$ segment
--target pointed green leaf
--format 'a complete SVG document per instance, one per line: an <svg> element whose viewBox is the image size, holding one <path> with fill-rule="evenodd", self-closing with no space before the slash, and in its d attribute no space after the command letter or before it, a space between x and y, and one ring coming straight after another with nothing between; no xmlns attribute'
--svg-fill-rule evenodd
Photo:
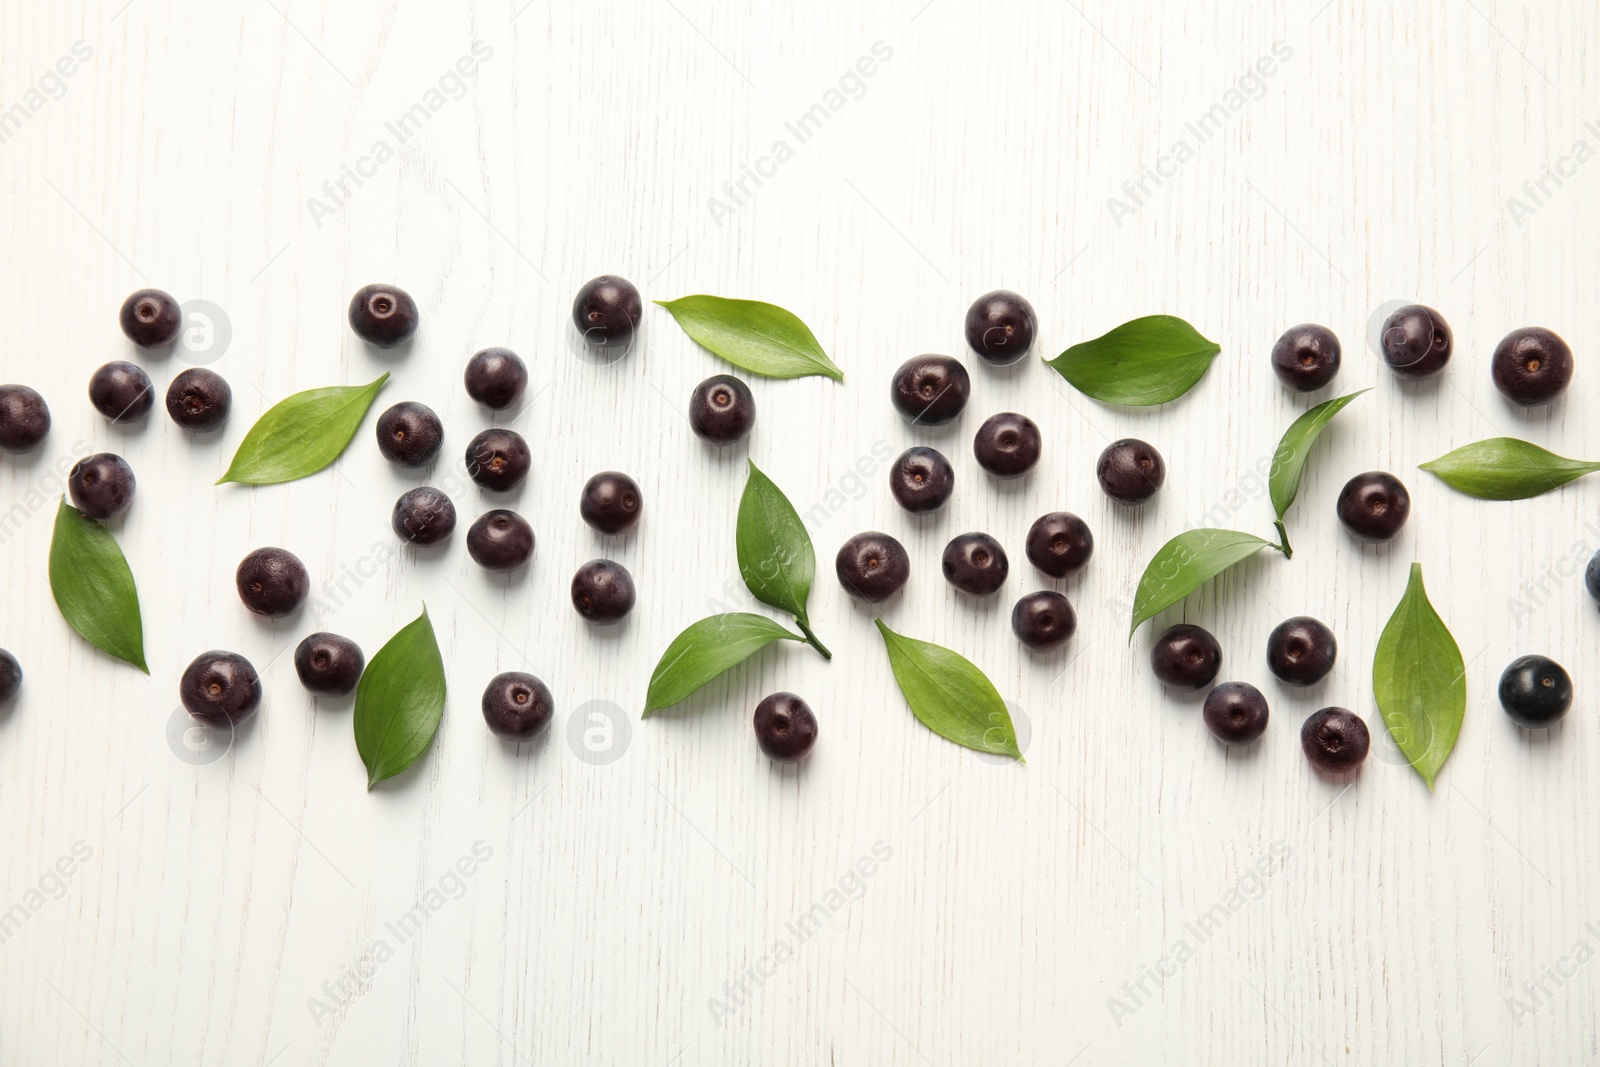
<svg viewBox="0 0 1600 1067"><path fill-rule="evenodd" d="M756 374L776 379L819 375L843 382L843 372L830 360L809 328L796 316L781 307L764 302L694 294L672 301L655 301L671 313L680 326L698 344L735 365Z"/></svg>
<svg viewBox="0 0 1600 1067"><path fill-rule="evenodd" d="M446 682L442 658L426 607L418 618L396 633L371 659L358 684L353 720L356 745L368 773L368 789L406 770L428 749L440 724L446 698Z"/></svg>
<svg viewBox="0 0 1600 1067"><path fill-rule="evenodd" d="M1136 589L1129 637L1142 623L1187 597L1219 574L1268 547L1276 547L1269 541L1242 532L1216 529L1196 529L1178 535L1165 544L1149 562Z"/></svg>
<svg viewBox="0 0 1600 1067"><path fill-rule="evenodd" d="M1166 315L1154 315L1134 319L1095 339L1072 346L1055 359L1045 361L1080 392L1106 403L1135 406L1148 406L1166 403L1183 395L1203 377L1221 347L1204 337L1182 318Z"/></svg>
<svg viewBox="0 0 1600 1067"><path fill-rule="evenodd" d="M1296 498L1309 452L1325 427L1346 405L1370 389L1363 389L1317 405L1306 411L1290 426L1281 439L1274 456L1269 476L1270 495L1277 517L1281 521Z"/></svg>
<svg viewBox="0 0 1600 1067"><path fill-rule="evenodd" d="M1514 500L1537 496L1600 469L1600 463L1567 459L1528 442L1502 436L1469 444L1432 461L1420 465L1459 491L1478 498L1494 500Z"/></svg>
<svg viewBox="0 0 1600 1067"><path fill-rule="evenodd" d="M811 634L807 612L807 602L814 578L815 560L813 545L801 519L787 497L752 461L748 463L749 475L739 508L736 533L738 562L745 583L758 600L791 614L812 645L827 659L832 654Z"/></svg>
<svg viewBox="0 0 1600 1067"><path fill-rule="evenodd" d="M879 619L875 621L884 641L895 678L914 715L933 732L955 743L980 752L1009 756L1024 763L1008 708L993 684L973 663L948 648L899 635Z"/></svg>
<svg viewBox="0 0 1600 1067"><path fill-rule="evenodd" d="M111 533L103 525L82 515L63 498L56 519L48 564L50 586L61 614L70 627L100 650L149 674L144 654L141 613L136 587L129 565Z"/></svg>
<svg viewBox="0 0 1600 1067"><path fill-rule="evenodd" d="M345 386L314 389L292 395L268 410L253 426L242 441L229 468L217 484L233 482L257 485L292 481L320 471L335 461L352 439L377 394L389 376L387 372L366 386Z"/></svg>
<svg viewBox="0 0 1600 1067"><path fill-rule="evenodd" d="M1373 664L1374 696L1391 737L1432 791L1437 776L1458 738L1466 706L1465 666L1459 647L1426 596L1420 564L1413 562L1406 591L1380 636Z"/></svg>
<svg viewBox="0 0 1600 1067"><path fill-rule="evenodd" d="M727 613L702 619L687 628L674 639L659 661L650 680L643 717L648 718L652 712L678 704L697 690L775 641L804 641L801 637L768 618L751 613Z"/></svg>

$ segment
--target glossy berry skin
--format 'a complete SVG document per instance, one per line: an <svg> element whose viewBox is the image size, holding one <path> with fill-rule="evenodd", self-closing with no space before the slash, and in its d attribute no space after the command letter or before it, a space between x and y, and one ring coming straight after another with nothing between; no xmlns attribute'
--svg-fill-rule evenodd
<svg viewBox="0 0 1600 1067"><path fill-rule="evenodd" d="M497 509L480 516L469 529L467 536L467 550L474 561L487 570L501 572L513 570L527 563L535 551L535 537L531 525L515 511Z"/></svg>
<svg viewBox="0 0 1600 1067"><path fill-rule="evenodd" d="M971 390L970 377L965 367L956 359L941 355L920 355L904 362L897 370L891 382L890 398L893 405L901 415L915 425L936 426L950 423L962 413L969 399Z"/></svg>
<svg viewBox="0 0 1600 1067"><path fill-rule="evenodd" d="M1362 540L1375 543L1387 542L1399 534L1409 516L1410 498L1403 484L1392 475L1385 472L1367 472L1350 479L1340 492L1337 503L1337 513L1345 528Z"/></svg>
<svg viewBox="0 0 1600 1067"><path fill-rule="evenodd" d="M1231 682L1217 686L1207 696L1203 705L1203 718L1208 728L1215 738L1228 746L1239 746L1251 744L1262 736L1268 724L1269 710L1267 702L1259 690L1247 683Z"/></svg>
<svg viewBox="0 0 1600 1067"><path fill-rule="evenodd" d="M578 613L589 622L602 625L614 624L622 620L633 608L636 598L634 582L628 570L614 561L600 559L591 561L580 567L574 576L571 587L572 602Z"/></svg>
<svg viewBox="0 0 1600 1067"><path fill-rule="evenodd" d="M514 404L524 393L529 377L525 363L512 350L501 347L491 347L475 353L468 361L464 374L465 389L473 400L493 410L502 410Z"/></svg>
<svg viewBox="0 0 1600 1067"><path fill-rule="evenodd" d="M355 293L349 305L348 318L351 328L363 341L380 348L395 347L409 340L417 331L420 321L417 305L409 294L396 286L375 284L364 286Z"/></svg>
<svg viewBox="0 0 1600 1067"><path fill-rule="evenodd" d="M0 705L4 705L15 698L20 690L23 678L21 666L13 655L8 651L0 648Z"/></svg>
<svg viewBox="0 0 1600 1067"><path fill-rule="evenodd" d="M311 693L327 696L344 696L356 688L365 666L365 658L359 646L349 639L332 633L320 632L308 636L299 643L294 654L294 665L302 685Z"/></svg>
<svg viewBox="0 0 1600 1067"><path fill-rule="evenodd" d="M235 653L213 650L201 654L187 667L180 680L180 700L191 716L202 723L213 727L236 726L251 717L259 709L262 693L260 678L250 661Z"/></svg>
<svg viewBox="0 0 1600 1067"><path fill-rule="evenodd" d="M730 375L716 375L701 382L692 393L689 408L689 420L694 433L703 440L718 445L732 444L748 435L755 422L756 410L752 393L743 381Z"/></svg>
<svg viewBox="0 0 1600 1067"><path fill-rule="evenodd" d="M455 508L448 495L433 487L419 487L404 494L398 499L391 515L391 525L396 534L408 542L423 546L435 545L447 539L453 531L457 520Z"/></svg>
<svg viewBox="0 0 1600 1067"><path fill-rule="evenodd" d="M51 425L51 418L48 407L40 394L31 388L23 385L0 385L0 450L21 453L30 452L39 446L48 435Z"/></svg>
<svg viewBox="0 0 1600 1067"><path fill-rule="evenodd" d="M1011 617L1011 623L1014 634L1025 647L1037 652L1052 652L1064 647L1074 634L1076 627L1075 613L1066 597L1055 591L1037 591L1024 596L1015 603Z"/></svg>
<svg viewBox="0 0 1600 1067"><path fill-rule="evenodd" d="M871 531L857 534L843 544L836 555L836 575L843 589L853 597L871 603L879 603L894 595L904 586L909 576L909 556L901 543L886 533Z"/></svg>
<svg viewBox="0 0 1600 1067"><path fill-rule="evenodd" d="M891 494L902 509L914 514L924 514L936 511L948 501L953 491L954 479L953 467L943 454L932 448L919 446L908 449L895 460L889 472Z"/></svg>
<svg viewBox="0 0 1600 1067"><path fill-rule="evenodd" d="M236 587L242 602L251 612L277 619L291 614L303 605L309 594L309 576L303 563L293 554L282 548L269 547L255 550L245 557L236 570Z"/></svg>
<svg viewBox="0 0 1600 1067"><path fill-rule="evenodd" d="M166 292L156 289L141 289L127 297L120 311L119 321L124 334L135 344L144 348L161 348L172 344L178 337L182 323L181 309L175 299Z"/></svg>
<svg viewBox="0 0 1600 1067"><path fill-rule="evenodd" d="M1121 504L1131 506L1142 504L1156 494L1164 483L1166 470L1163 457L1152 445L1136 439L1121 439L1107 446L1102 452L1097 462L1096 474L1101 487L1108 497Z"/></svg>
<svg viewBox="0 0 1600 1067"><path fill-rule="evenodd" d="M395 404L383 412L376 424L376 438L380 451L388 461L401 467L416 468L424 466L435 458L442 446L444 432L441 420L433 410L424 404L409 401Z"/></svg>
<svg viewBox="0 0 1600 1067"><path fill-rule="evenodd" d="M1449 361L1453 347L1453 334L1447 322L1436 310L1420 304L1412 304L1397 309L1384 321L1379 344L1385 361L1398 377L1408 380L1423 380L1439 374Z"/></svg>
<svg viewBox="0 0 1600 1067"><path fill-rule="evenodd" d="M1325 326L1307 323L1292 327L1283 333L1273 347L1271 357L1273 370L1282 383L1298 391L1309 392L1325 387L1337 376L1341 363L1341 346L1333 332Z"/></svg>
<svg viewBox="0 0 1600 1067"><path fill-rule="evenodd" d="M1585 572L1585 586L1591 598L1600 604L1600 552L1596 552L1587 565Z"/></svg>
<svg viewBox="0 0 1600 1067"><path fill-rule="evenodd" d="M972 532L959 535L951 540L944 549L941 562L943 574L949 583L961 591L976 596L990 596L1002 587L1009 573L1009 564L1005 551L998 541L988 534Z"/></svg>
<svg viewBox="0 0 1600 1067"><path fill-rule="evenodd" d="M1164 631L1156 640L1151 652L1152 669L1158 680L1166 687L1179 690L1197 691L1211 685L1220 670L1222 655L1220 645L1212 634L1200 626L1189 624L1176 624Z"/></svg>
<svg viewBox="0 0 1600 1067"><path fill-rule="evenodd" d="M1321 681L1334 667L1337 656L1337 644L1333 633L1325 624L1310 616L1296 616L1281 622L1269 636L1267 651L1268 667L1276 678L1289 685L1308 686Z"/></svg>
<svg viewBox="0 0 1600 1067"><path fill-rule="evenodd" d="M817 719L809 706L801 697L789 692L777 692L766 697L756 706L753 722L757 742L764 754L774 761L785 763L795 763L807 756L815 745L818 733Z"/></svg>
<svg viewBox="0 0 1600 1067"><path fill-rule="evenodd" d="M491 428L480 433L470 442L465 454L466 469L472 480L481 487L492 491L505 492L515 489L526 477L531 467L531 456L525 440L518 432L501 428Z"/></svg>
<svg viewBox="0 0 1600 1067"><path fill-rule="evenodd" d="M1572 378L1574 366L1571 349L1559 335L1540 327L1515 329L1499 342L1492 357L1491 368L1494 384L1507 399L1520 406L1531 407L1549 403L1565 392Z"/></svg>
<svg viewBox="0 0 1600 1067"><path fill-rule="evenodd" d="M114 423L134 422L148 415L154 405L154 387L148 375L142 368L125 361L111 361L98 368L90 379L88 392L91 403L98 412Z"/></svg>
<svg viewBox="0 0 1600 1067"><path fill-rule="evenodd" d="M105 521L122 514L130 507L135 493L136 481L131 468L122 457L108 453L98 453L77 461L68 474L68 490L74 506L88 518Z"/></svg>
<svg viewBox="0 0 1600 1067"><path fill-rule="evenodd" d="M1310 763L1318 769L1331 774L1347 773L1356 770L1364 761L1370 748L1370 733L1364 721L1345 708L1329 707L1318 711L1306 719L1301 730L1302 749Z"/></svg>
<svg viewBox="0 0 1600 1067"><path fill-rule="evenodd" d="M1030 562L1043 573L1053 578L1063 578L1082 569L1092 556L1094 545L1092 533L1087 525L1080 517L1068 512L1052 512L1042 516L1030 527L1025 544L1025 553Z"/></svg>
<svg viewBox="0 0 1600 1067"><path fill-rule="evenodd" d="M225 423L231 409L231 387L220 375L206 368L190 368L177 375L170 384L165 399L166 409L173 422L184 429L199 433L214 431Z"/></svg>
<svg viewBox="0 0 1600 1067"><path fill-rule="evenodd" d="M1514 660L1503 672L1499 681L1498 693L1503 709L1518 725L1529 728L1545 728L1553 725L1569 712L1573 697L1572 685L1569 674L1558 664L1543 655L1527 655Z"/></svg>
<svg viewBox="0 0 1600 1067"><path fill-rule="evenodd" d="M639 291L632 283L620 277L607 275L594 278L585 284L576 295L572 311L574 324L589 346L608 349L630 345L641 318L642 303Z"/></svg>
<svg viewBox="0 0 1600 1067"><path fill-rule="evenodd" d="M974 454L980 466L992 475L1002 478L1015 478L1026 474L1038 463L1042 450L1042 439L1038 426L1030 419L1017 413L1001 413L990 417L981 425L974 439Z"/></svg>
<svg viewBox="0 0 1600 1067"><path fill-rule="evenodd" d="M553 717L554 703L550 690L539 678L524 672L505 672L494 677L487 685L482 696L481 706L486 724L493 734L508 741L520 742L530 740L548 726Z"/></svg>
<svg viewBox="0 0 1600 1067"><path fill-rule="evenodd" d="M965 322L966 338L971 349L989 364L999 366L1011 365L1026 356L1032 346L1037 330L1037 317L1031 304L1018 294L1007 290L995 290L980 297L969 307Z"/></svg>
<svg viewBox="0 0 1600 1067"><path fill-rule="evenodd" d="M580 515L587 524L598 532L613 535L621 533L633 527L639 520L642 509L642 493L637 483L628 475L614 471L605 471L591 477L585 485L580 500Z"/></svg>

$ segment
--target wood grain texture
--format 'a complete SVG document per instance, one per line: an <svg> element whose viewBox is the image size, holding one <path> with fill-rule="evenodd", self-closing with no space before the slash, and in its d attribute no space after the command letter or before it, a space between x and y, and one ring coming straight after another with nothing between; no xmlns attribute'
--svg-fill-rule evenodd
<svg viewBox="0 0 1600 1067"><path fill-rule="evenodd" d="M0 1062L161 1064L574 1063L1582 1063L1600 1056L1597 1020L1597 615L1578 574L1600 541L1599 485L1581 481L1533 501L1495 505L1454 494L1415 465L1482 436L1520 435L1568 456L1600 457L1595 187L1600 131L1592 67L1600 19L1592 7L1483 0L1278 4L880 2L589 4L502 0L455 4L114 2L11 5L0 22L0 120L25 105L0 142L0 378L40 388L56 416L44 450L0 459L2 645L28 672L23 697L0 716L0 908L22 917L0 945ZM1035 361L1000 372L974 365L972 407L950 433L908 431L884 397L892 368L921 351L960 354L967 303L999 285L1023 291L1039 309L1045 357L1142 313L1182 314L1224 350L1193 394L1152 412L1096 406ZM704 292L780 302L808 322L848 380L753 381L760 421L746 449L703 446L684 417L690 389L721 366L650 305L637 349L608 366L575 355L567 309L580 283L604 271L631 277L651 300ZM365 428L332 471L263 489L212 485L256 415L296 389L369 380L393 371L377 407L418 398L440 411L448 440L431 480L455 496L464 527L443 551L396 550L388 509L420 476L388 469ZM761 610L739 584L732 531L747 455L785 489L811 525L822 570L810 610L832 663L799 646L771 649L668 714L637 720L654 659L683 625L715 610ZM1468 710L1458 746L1432 795L1382 738L1355 779L1320 778L1299 754L1298 724L1318 706L1348 705L1378 731L1370 657L1415 559L1468 661ZM1300 321L1326 322L1345 342L1338 392L1372 385L1319 442L1289 521L1296 556L1254 559L1127 641L1127 608L1145 559L1188 524L1272 532L1264 467L1282 430L1314 400L1288 395L1268 370L1269 345ZM897 631L954 647L985 669L1028 726L1027 766L994 764L929 734L905 709L870 619L827 573L836 545L865 528L890 531L912 551L912 583L884 612ZM367 795L346 703L309 700L286 653L315 628L346 633L371 653L426 603L444 650L451 696L434 750L410 772ZM44 568L62 461L92 449L121 452L139 475L139 499L117 531L144 598L149 680L77 641L53 609ZM163 388L184 362L132 352L115 324L120 301L146 283L225 309L234 417L215 439L190 438L157 413L142 428L111 428L86 403L88 374L108 358L135 358ZM460 384L466 355L495 343L520 351L534 374L530 403L504 419L534 444L535 473L513 500L540 538L530 572L504 581L472 565L460 534L491 502L463 477L461 450L489 420ZM1258 746L1227 753L1204 732L1198 702L1162 692L1144 663L1156 627L1183 617L1209 626L1225 646L1225 675L1262 686L1274 718ZM1090 569L1069 583L1080 632L1066 656L1030 657L1008 631L1010 602L1041 583L1021 555L1028 524L1058 507L1084 515L1098 539ZM185 762L177 675L205 648L237 649L263 669L264 711L213 763ZM1563 333L1579 358L1575 387L1548 411L1516 412L1493 391L1487 357L1504 332L1535 323ZM1381 370L1365 339L1375 308L1411 298L1443 311L1459 347L1443 380L1409 386ZM1579 700L1560 730L1522 733L1498 709L1493 686L1505 662L1532 651L1566 663ZM236 561L263 544L290 547L311 568L319 606L274 624L247 615L231 586ZM1414 493L1409 528L1385 549L1358 546L1336 524L1332 500L1347 477L1394 470ZM484 730L476 701L490 676L512 668L544 677L559 703L550 735L518 751ZM1276 621L1303 612L1329 621L1342 643L1338 673L1308 693L1270 682L1263 644ZM761 695L782 688L805 694L822 719L819 749L800 770L773 769L753 745L748 717ZM989 481L970 457L976 423L998 410L1025 411L1045 429L1046 460L1021 483ZM349 294L376 279L404 285L425 319L408 352L372 353L343 324ZM1111 506L1093 483L1094 457L1120 436L1148 438L1168 459L1167 488L1141 511ZM888 496L886 462L914 442L940 446L957 465L957 493L944 514L913 521ZM938 576L941 545L963 530L988 530L1012 551L1012 579L991 604L961 599ZM633 570L641 595L631 620L608 632L584 627L567 604L571 572L605 554ZM639 478L647 515L633 537L598 539L576 516L582 482L609 467ZM596 700L621 709L612 763L578 759L568 721ZM92 53L68 77L50 73L80 40Z"/></svg>

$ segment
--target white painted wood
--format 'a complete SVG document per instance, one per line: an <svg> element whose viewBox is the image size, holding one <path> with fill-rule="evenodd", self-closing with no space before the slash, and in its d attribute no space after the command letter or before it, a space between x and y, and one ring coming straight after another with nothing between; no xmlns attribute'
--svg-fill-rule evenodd
<svg viewBox="0 0 1600 1067"><path fill-rule="evenodd" d="M0 458L0 510L38 508L0 548L0 641L26 665L26 694L0 718L0 909L22 904L27 920L0 944L0 1062L21 1064L714 1063L1581 1063L1597 1057L1596 966L1599 931L1595 612L1575 571L1600 543L1594 483L1509 506L1455 496L1414 465L1484 435L1513 433L1574 456L1598 454L1595 164L1561 159L1600 142L1592 68L1600 17L1588 6L1442 0L1411 4L839 2L748 7L714 0L589 5L501 0L462 5L134 0L103 5L12 3L0 21L0 117L26 109L0 146L0 376L44 391L56 426L40 454ZM501 582L471 564L460 532L444 552L395 554L387 512L412 477L386 468L366 428L334 472L259 491L212 484L256 414L289 391L394 373L379 404L422 398L445 417L449 443L434 477L456 494L464 525L490 504L460 476L460 449L487 420L459 384L466 355L502 343L529 359L537 394L512 424L535 444L536 472L515 500L540 537L531 573ZM1204 733L1197 702L1162 693L1144 663L1153 627L1127 642L1125 600L1150 553L1189 522L1271 530L1259 464L1306 400L1285 394L1266 364L1278 332L1305 320L1329 323L1346 343L1340 390L1372 385L1320 444L1291 520L1296 557L1255 561L1174 612L1218 633L1229 677L1256 682L1273 702L1272 728L1252 751L1226 753ZM1048 354L1141 313L1182 313L1225 350L1193 395L1156 412L1113 411L1085 400L1039 364L975 373L972 407L952 434L910 433L884 400L890 371L919 351L959 353L969 300L1003 284L1034 300ZM705 291L779 301L810 322L849 380L753 381L761 419L748 450L703 447L683 417L690 388L721 367L651 306L637 351L611 367L582 362L569 348L568 303L582 280L608 270L635 279L649 299ZM818 519L815 627L838 655L775 649L660 719L635 720L654 660L679 628L722 603L746 608L731 532L747 454ZM1469 716L1434 794L1382 744L1352 782L1319 778L1297 748L1303 715L1339 703L1379 725L1368 678L1372 650L1414 559L1469 660ZM1031 726L1026 767L996 766L930 735L906 712L869 619L828 574L837 544L871 527L893 532L914 554L912 584L885 614L898 629L956 647L986 669ZM283 653L313 628L345 632L371 652L427 603L445 650L452 697L435 747L418 769L367 795L345 703L308 700ZM120 451L139 474L139 500L117 532L141 583L152 677L112 663L66 631L45 580L57 462L76 448ZM134 354L115 325L119 301L144 283L226 309L236 413L219 440L190 440L158 414L137 430L111 429L85 402L86 378L105 359L138 358L163 388L183 362ZM1032 518L1061 506L1085 515L1098 539L1092 567L1069 583L1081 630L1065 658L1030 658L1008 632L1009 603L1039 583L1021 551ZM240 650L266 671L265 710L215 763L184 763L168 742L182 666L212 646ZM1499 336L1525 323L1556 328L1578 353L1576 386L1549 412L1513 412L1492 389L1486 360ZM1408 297L1434 304L1453 324L1459 351L1442 382L1407 387L1380 370L1363 337L1375 307ZM1504 663L1526 651L1553 654L1574 674L1578 706L1550 736L1521 733L1498 711L1493 686ZM275 625L248 616L231 589L236 561L268 543L300 554L330 606ZM477 694L495 671L527 668L547 679L560 703L555 730L518 752L484 731ZM1393 469L1414 492L1414 517L1399 542L1373 551L1344 536L1331 505L1345 478ZM1269 681L1262 645L1279 618L1304 611L1333 623L1342 644L1338 676L1308 694ZM778 687L804 693L822 717L820 748L800 771L773 769L751 741L752 705ZM409 354L372 354L343 325L352 290L386 278L416 294L425 324ZM1009 408L1040 421L1049 450L1031 479L1002 487L975 468L968 441L982 416ZM911 522L888 497L884 458L918 441L948 449L959 477L947 514ZM1169 459L1167 488L1140 513L1109 506L1092 481L1099 449L1124 434L1149 438ZM968 528L993 532L1013 554L1012 579L994 604L964 603L938 577L941 544ZM588 631L566 605L572 570L610 552L638 577L639 609L615 632ZM633 472L648 496L642 529L608 545L577 520L579 486L605 467ZM628 746L609 766L581 762L566 743L567 717L591 700L626 709ZM829 916L725 1018L710 1008L820 901ZM402 145L385 127L422 103L479 40L486 56ZM1125 218L1107 205L1187 136L1195 153ZM464 859L474 873L404 941L390 930ZM324 210L307 206L386 138L393 156ZM847 98L803 145L786 127L842 85ZM724 218L707 207L749 165L770 173ZM1225 97L1276 45L1289 51L1233 113ZM836 913L825 904L864 856L874 872ZM1559 164L1569 175L1536 206L1523 186ZM1221 102L1217 131L1198 147L1185 127ZM49 72L80 40L93 53L59 82ZM871 77L845 76L878 48Z"/></svg>

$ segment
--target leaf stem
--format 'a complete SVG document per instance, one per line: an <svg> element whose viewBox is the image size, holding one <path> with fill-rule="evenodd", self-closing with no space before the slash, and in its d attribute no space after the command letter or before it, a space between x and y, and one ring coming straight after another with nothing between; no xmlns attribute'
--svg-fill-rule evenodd
<svg viewBox="0 0 1600 1067"><path fill-rule="evenodd" d="M1277 519L1273 521L1280 537L1281 543L1275 547L1284 555L1286 559L1291 559L1293 554L1286 529L1281 519Z"/></svg>
<svg viewBox="0 0 1600 1067"><path fill-rule="evenodd" d="M832 653L823 645L810 628L807 620L796 616L795 623L804 635L807 643L814 647L825 660L832 660Z"/></svg>

